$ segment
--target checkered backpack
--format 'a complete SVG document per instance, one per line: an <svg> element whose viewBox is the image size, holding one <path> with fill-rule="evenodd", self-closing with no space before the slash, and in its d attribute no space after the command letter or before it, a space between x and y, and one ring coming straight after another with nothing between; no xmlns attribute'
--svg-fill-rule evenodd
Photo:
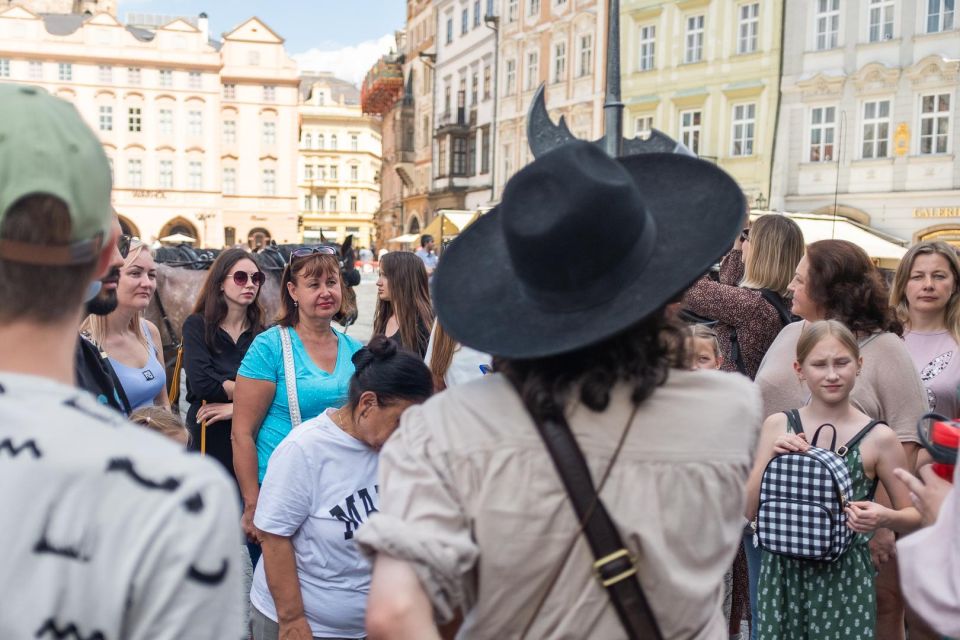
<svg viewBox="0 0 960 640"><path fill-rule="evenodd" d="M768 552L793 558L831 562L837 559L848 549L855 535L847 526L846 505L852 499L852 481L843 456L881 421L872 421L844 445L836 450L836 428L830 424L821 425L816 431L810 448L804 453L789 453L776 456L767 464L761 480L759 509L755 525L757 544ZM785 412L790 427L797 434L804 433L798 410ZM829 449L817 447L818 438L824 427L831 427L833 435Z"/></svg>

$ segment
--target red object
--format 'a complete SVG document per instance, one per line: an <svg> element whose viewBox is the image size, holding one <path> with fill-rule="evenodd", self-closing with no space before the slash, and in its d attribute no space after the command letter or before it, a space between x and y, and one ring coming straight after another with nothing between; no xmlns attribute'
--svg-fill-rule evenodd
<svg viewBox="0 0 960 640"><path fill-rule="evenodd" d="M951 421L952 422L934 421L931 426L930 441L938 451L946 452L952 450L954 460L956 457L957 451L960 446L960 423ZM936 474L947 480L953 482L955 464L939 462L934 462L932 466Z"/></svg>

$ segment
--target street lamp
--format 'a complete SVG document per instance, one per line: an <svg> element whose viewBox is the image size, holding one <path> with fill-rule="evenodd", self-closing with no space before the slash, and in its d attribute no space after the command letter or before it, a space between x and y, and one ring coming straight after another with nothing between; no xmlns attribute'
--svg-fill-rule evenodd
<svg viewBox="0 0 960 640"><path fill-rule="evenodd" d="M499 71L498 67L499 41L499 17L488 13L484 18L484 24L494 32L494 64L493 75L494 79L493 88L493 109L491 126L490 143L491 198L490 199L491 203L496 199L496 170L497 166L496 157L496 137L498 106L498 83Z"/></svg>
<svg viewBox="0 0 960 640"><path fill-rule="evenodd" d="M762 192L756 196L755 201L755 208L760 210L764 210L767 204L767 200L764 196Z"/></svg>

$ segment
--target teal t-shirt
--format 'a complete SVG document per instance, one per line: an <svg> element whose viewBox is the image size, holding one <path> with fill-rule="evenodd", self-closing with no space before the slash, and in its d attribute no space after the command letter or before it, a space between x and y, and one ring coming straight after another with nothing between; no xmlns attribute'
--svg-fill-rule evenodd
<svg viewBox="0 0 960 640"><path fill-rule="evenodd" d="M291 427L279 327L275 326L257 336L252 343L239 368L238 375L252 379L269 381L276 385L275 395L258 432L256 442L258 457L259 482L263 481L269 459L275 448L291 432ZM295 329L291 328L290 335L296 374L297 393L302 421L306 421L315 417L328 408L342 406L347 400L349 383L355 369L351 357L364 345L353 338L334 330L338 340L338 349L336 365L332 373L325 372L313 363Z"/></svg>

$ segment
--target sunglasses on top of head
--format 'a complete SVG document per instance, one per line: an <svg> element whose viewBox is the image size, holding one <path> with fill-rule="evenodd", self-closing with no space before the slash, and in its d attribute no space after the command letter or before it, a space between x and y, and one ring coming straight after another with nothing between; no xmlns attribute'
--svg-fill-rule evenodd
<svg viewBox="0 0 960 640"><path fill-rule="evenodd" d="M140 239L129 234L122 234L117 241L117 248L122 258L126 259L128 255L133 241L140 242Z"/></svg>
<svg viewBox="0 0 960 640"><path fill-rule="evenodd" d="M331 255L338 258L338 253L335 247L324 245L319 246L311 247L304 247L293 250L290 255L290 261L297 259L311 256L316 254Z"/></svg>
<svg viewBox="0 0 960 640"><path fill-rule="evenodd" d="M237 271L231 274L227 274L226 278L232 277L234 283L238 286L245 286L249 279L256 286L260 286L264 284L265 280L265 273L258 271L249 273L242 271Z"/></svg>

